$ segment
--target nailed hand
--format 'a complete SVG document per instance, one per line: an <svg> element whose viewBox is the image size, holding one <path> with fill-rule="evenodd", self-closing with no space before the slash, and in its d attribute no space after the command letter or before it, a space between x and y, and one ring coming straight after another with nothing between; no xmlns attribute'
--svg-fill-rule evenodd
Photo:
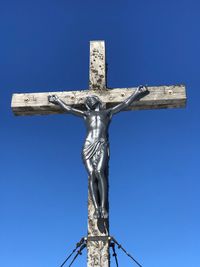
<svg viewBox="0 0 200 267"><path fill-rule="evenodd" d="M145 86L141 85L141 87L140 85L138 89L140 93L147 93L148 91L148 90L147 86Z"/></svg>
<svg viewBox="0 0 200 267"><path fill-rule="evenodd" d="M48 101L52 103L57 104L58 103L58 99L59 99L57 95L49 95L48 97Z"/></svg>

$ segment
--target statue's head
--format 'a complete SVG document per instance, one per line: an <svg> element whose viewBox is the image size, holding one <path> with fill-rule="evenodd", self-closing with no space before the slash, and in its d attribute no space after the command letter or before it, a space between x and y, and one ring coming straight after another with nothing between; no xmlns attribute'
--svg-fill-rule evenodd
<svg viewBox="0 0 200 267"><path fill-rule="evenodd" d="M100 110L103 106L103 105L101 101L98 96L92 95L87 97L86 96L85 102L85 106L86 104L87 109L94 110L99 106Z"/></svg>

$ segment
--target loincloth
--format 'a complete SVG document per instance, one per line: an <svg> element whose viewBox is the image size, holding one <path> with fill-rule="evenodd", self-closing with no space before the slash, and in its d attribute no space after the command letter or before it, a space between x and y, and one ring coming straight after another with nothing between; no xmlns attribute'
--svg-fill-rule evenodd
<svg viewBox="0 0 200 267"><path fill-rule="evenodd" d="M103 138L100 138L91 143L87 140L87 144L86 142L83 147L82 154L83 161L85 161L89 159L92 159L94 163L97 163L100 158L102 153L106 151L106 152L109 158L109 148L108 141Z"/></svg>

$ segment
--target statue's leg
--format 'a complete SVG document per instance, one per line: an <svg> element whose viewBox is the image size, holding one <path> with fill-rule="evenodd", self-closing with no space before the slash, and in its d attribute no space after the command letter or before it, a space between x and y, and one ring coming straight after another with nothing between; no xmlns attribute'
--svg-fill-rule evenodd
<svg viewBox="0 0 200 267"><path fill-rule="evenodd" d="M98 181L98 185L100 196L101 214L101 215L103 218L107 218L108 216L107 206L108 204L108 177L104 174L108 173L106 172L108 165L108 157L107 148L104 146L101 151L96 169L96 174Z"/></svg>
<svg viewBox="0 0 200 267"><path fill-rule="evenodd" d="M86 169L88 173L89 177L89 189L91 196L93 204L95 208L94 218L98 218L100 217L99 202L98 182L97 180L96 173L95 173L93 164L91 159L86 159L84 163L85 163Z"/></svg>

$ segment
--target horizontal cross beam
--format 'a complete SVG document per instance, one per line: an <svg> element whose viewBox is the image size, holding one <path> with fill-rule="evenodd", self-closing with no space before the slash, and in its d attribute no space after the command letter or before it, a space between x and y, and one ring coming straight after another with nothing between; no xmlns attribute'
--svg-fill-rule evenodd
<svg viewBox="0 0 200 267"><path fill-rule="evenodd" d="M98 96L104 104L105 103L107 108L111 107L123 101L131 95L137 88L117 88L115 89L106 89L102 91L98 90L91 90L69 91L45 93L37 93L13 94L11 107L15 115L41 115L52 114L67 113L61 108L53 104L48 102L48 96L54 94L58 95L66 104L83 110L85 109L84 104L84 99L88 96L93 94ZM127 109L132 110L154 109L169 108L178 108L185 107L186 103L186 94L184 85L177 85L173 86L164 86L148 87L149 94L145 96L138 101L135 102Z"/></svg>

